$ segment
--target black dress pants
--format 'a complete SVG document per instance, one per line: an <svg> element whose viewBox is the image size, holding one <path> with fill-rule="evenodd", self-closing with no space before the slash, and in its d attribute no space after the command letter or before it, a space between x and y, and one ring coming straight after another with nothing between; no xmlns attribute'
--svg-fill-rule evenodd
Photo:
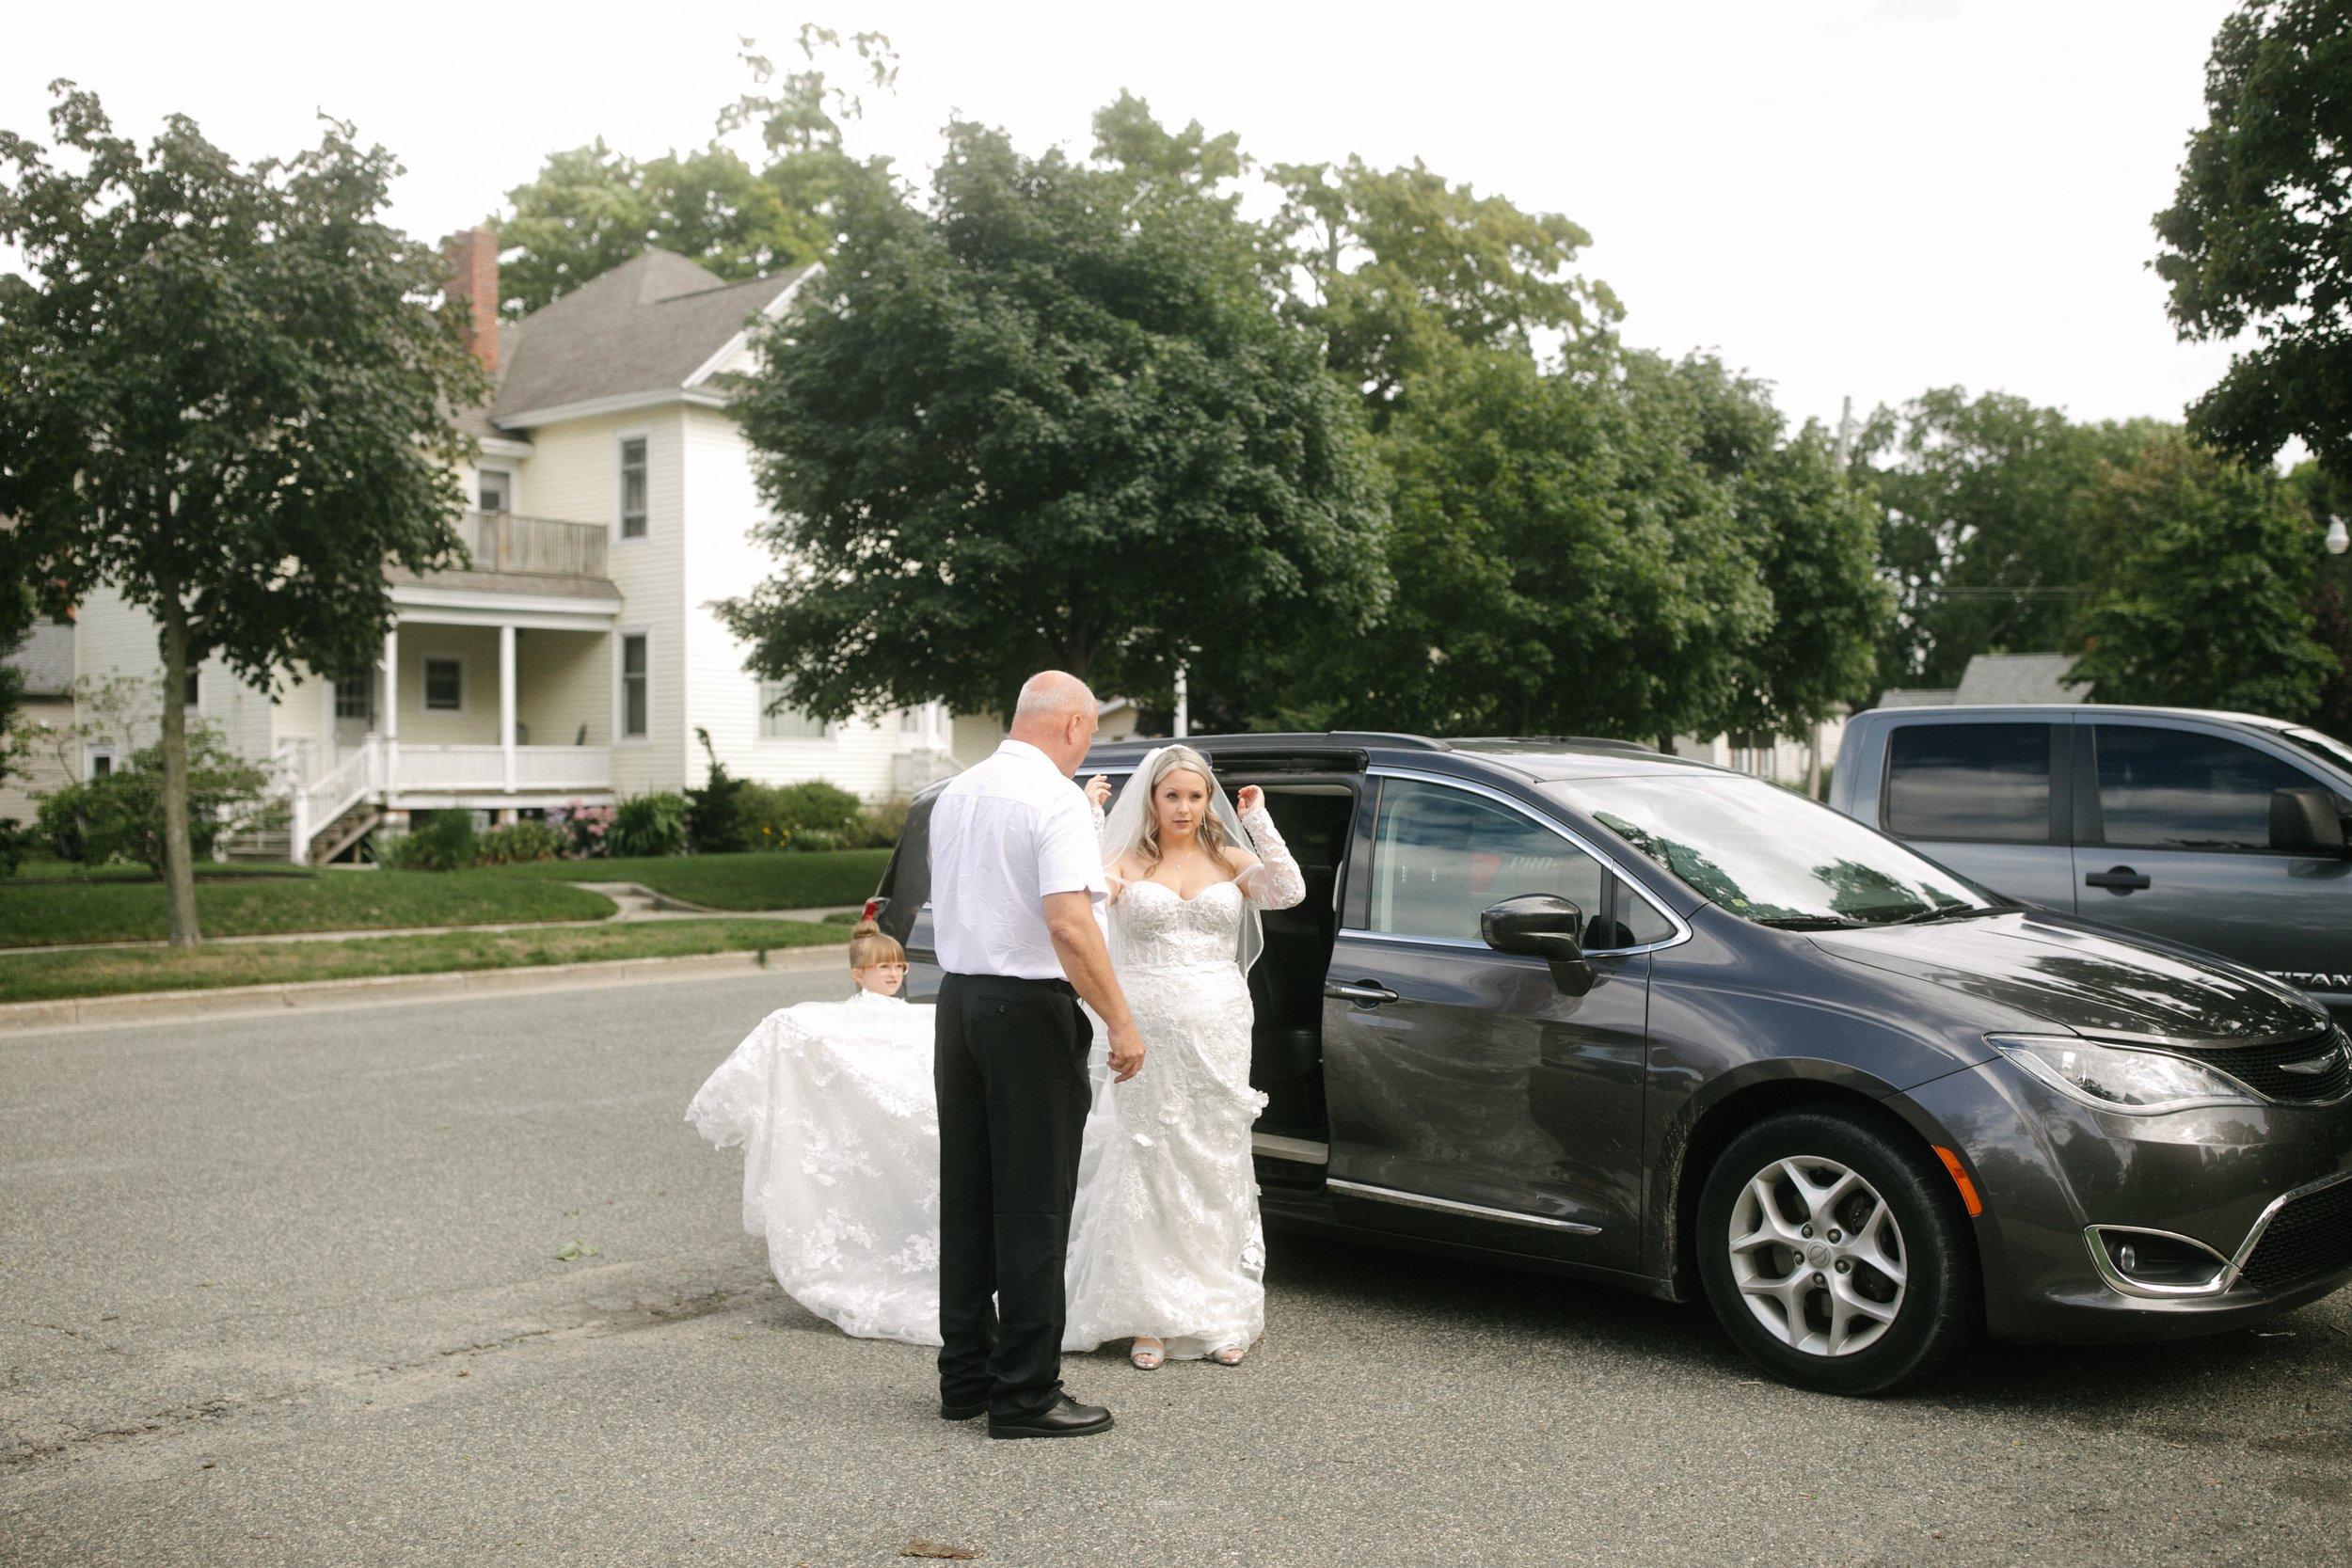
<svg viewBox="0 0 2352 1568"><path fill-rule="evenodd" d="M944 980L937 1003L934 1071L940 1130L942 1402L963 1406L986 1401L994 1416L1016 1418L1049 1407L1060 1398L1059 1358L1066 1316L1064 1268L1089 1088L1086 1064L1092 1030L1067 982L949 974Z"/></svg>

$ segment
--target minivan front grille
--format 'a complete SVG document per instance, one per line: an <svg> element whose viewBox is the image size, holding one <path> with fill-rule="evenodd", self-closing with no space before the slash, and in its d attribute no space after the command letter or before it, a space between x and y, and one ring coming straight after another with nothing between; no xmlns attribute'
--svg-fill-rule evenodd
<svg viewBox="0 0 2352 1568"><path fill-rule="evenodd" d="M2352 1266L2352 1180L2341 1180L2285 1204L2272 1218L2240 1273L2242 1278L2265 1291L2281 1291Z"/></svg>
<svg viewBox="0 0 2352 1568"><path fill-rule="evenodd" d="M2185 1053L2231 1075L2271 1101L2313 1103L2332 1101L2352 1093L2352 1052L2340 1026L2322 1034L2280 1045L2196 1050Z"/></svg>

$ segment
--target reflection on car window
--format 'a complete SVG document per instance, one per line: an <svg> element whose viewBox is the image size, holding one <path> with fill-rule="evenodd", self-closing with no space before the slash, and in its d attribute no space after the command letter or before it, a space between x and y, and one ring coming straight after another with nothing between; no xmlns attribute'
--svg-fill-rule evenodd
<svg viewBox="0 0 2352 1568"><path fill-rule="evenodd" d="M2144 726L2097 724L2099 789L2106 844L2117 846L2250 849L2267 848L2270 796L2277 790L2313 787L2316 782L2287 763L2242 744L2193 732Z"/></svg>
<svg viewBox="0 0 2352 1568"><path fill-rule="evenodd" d="M1589 921L1598 912L1602 872L1598 863L1563 837L1502 804L1450 787L1391 778L1382 785L1373 866L1371 929L1404 936L1480 941L1480 913L1498 901L1523 895L1552 894L1571 901Z"/></svg>
<svg viewBox="0 0 2352 1568"><path fill-rule="evenodd" d="M2322 732L2310 729L2292 729L2282 732L2284 738L2342 768L2352 769L2352 745Z"/></svg>
<svg viewBox="0 0 2352 1568"><path fill-rule="evenodd" d="M1758 780L1710 773L1642 775L1544 786L1597 821L1713 903L1752 921L1798 928L1886 923L1970 913L1998 907L1920 857L1825 806Z"/></svg>
<svg viewBox="0 0 2352 1568"><path fill-rule="evenodd" d="M1887 828L1895 833L1913 838L2042 843L2050 841L2051 725L2033 723L1913 723L1897 728L1889 740Z"/></svg>

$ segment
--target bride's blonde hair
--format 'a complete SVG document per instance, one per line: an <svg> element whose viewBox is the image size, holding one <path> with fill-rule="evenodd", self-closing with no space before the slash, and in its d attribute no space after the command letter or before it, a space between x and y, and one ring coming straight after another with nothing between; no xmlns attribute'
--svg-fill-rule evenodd
<svg viewBox="0 0 2352 1568"><path fill-rule="evenodd" d="M1173 744L1159 749L1150 778L1132 781L1130 787L1140 784L1147 790L1138 848L1147 870L1157 866L1164 856L1160 841L1160 815L1156 800L1156 790L1168 775L1177 771L1192 771L1203 780L1210 797L1198 829L1200 842L1213 855L1220 855L1226 840L1216 804L1220 787L1213 769L1201 754L1188 746Z"/></svg>

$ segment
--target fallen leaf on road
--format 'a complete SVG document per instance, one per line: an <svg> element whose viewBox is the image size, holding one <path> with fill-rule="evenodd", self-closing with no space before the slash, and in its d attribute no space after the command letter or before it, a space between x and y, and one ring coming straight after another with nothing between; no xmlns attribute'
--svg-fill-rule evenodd
<svg viewBox="0 0 2352 1568"><path fill-rule="evenodd" d="M575 1239L566 1244L554 1255L558 1260L570 1261L580 1259L598 1256L598 1250Z"/></svg>
<svg viewBox="0 0 2352 1568"><path fill-rule="evenodd" d="M909 1543L898 1555L907 1558L965 1560L980 1559L986 1555L983 1551L955 1547L919 1538Z"/></svg>

